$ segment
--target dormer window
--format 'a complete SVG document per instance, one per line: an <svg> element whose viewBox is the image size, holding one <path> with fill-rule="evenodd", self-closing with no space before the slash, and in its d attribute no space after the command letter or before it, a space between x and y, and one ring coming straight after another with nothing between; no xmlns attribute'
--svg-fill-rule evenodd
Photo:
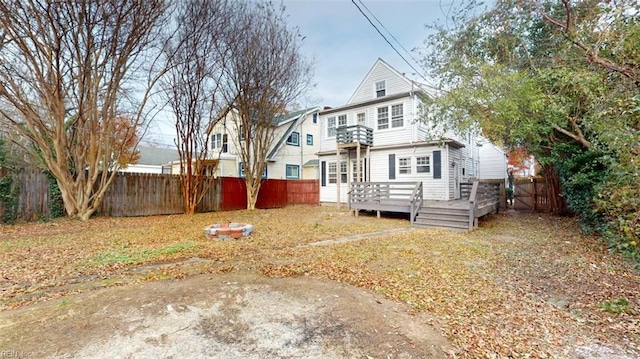
<svg viewBox="0 0 640 359"><path fill-rule="evenodd" d="M380 81L375 83L375 87L376 95L377 98L382 97L384 97L386 94L386 85L385 81Z"/></svg>

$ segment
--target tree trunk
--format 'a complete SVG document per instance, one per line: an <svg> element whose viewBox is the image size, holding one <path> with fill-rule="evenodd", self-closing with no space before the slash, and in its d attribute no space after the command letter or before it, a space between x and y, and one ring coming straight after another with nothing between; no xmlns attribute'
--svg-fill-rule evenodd
<svg viewBox="0 0 640 359"><path fill-rule="evenodd" d="M250 210L255 210L261 183L261 179L256 180L258 181L246 181L247 195L247 209Z"/></svg>

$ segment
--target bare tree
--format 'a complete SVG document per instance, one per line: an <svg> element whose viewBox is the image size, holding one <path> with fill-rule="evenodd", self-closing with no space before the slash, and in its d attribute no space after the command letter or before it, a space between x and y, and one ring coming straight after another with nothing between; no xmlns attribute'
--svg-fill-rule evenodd
<svg viewBox="0 0 640 359"><path fill-rule="evenodd" d="M227 99L233 99L234 108L238 111L236 123L238 134L237 143L245 177L247 192L247 209L254 209L261 184L262 174L265 170L268 151L273 147L276 127L275 117L284 113L286 109L308 89L312 79L311 64L301 55L301 38L297 30L288 28L283 7L275 8L272 3L258 3L248 7L243 11L236 12L233 22L235 26L234 33L243 34L233 41L230 58L226 68L226 83Z"/></svg>
<svg viewBox="0 0 640 359"><path fill-rule="evenodd" d="M175 22L179 26L175 36L168 40L169 69L162 83L163 89L175 117L176 144L180 160L180 175L185 212L191 215L211 187L217 165L210 147L209 134L211 128L218 122L225 117L229 109L221 90L224 63L227 56L228 43L226 37L229 33L232 7L225 1L210 1L188 0L182 3L176 15Z"/></svg>
<svg viewBox="0 0 640 359"><path fill-rule="evenodd" d="M0 120L31 143L57 181L68 215L86 220L96 211L122 160L122 154L145 118L146 104L157 73L144 71L153 66L152 48L167 13L167 4L161 0L5 0L0 3L0 91L0 99L10 107L6 110L0 110ZM116 120L122 115L133 122L124 131Z"/></svg>

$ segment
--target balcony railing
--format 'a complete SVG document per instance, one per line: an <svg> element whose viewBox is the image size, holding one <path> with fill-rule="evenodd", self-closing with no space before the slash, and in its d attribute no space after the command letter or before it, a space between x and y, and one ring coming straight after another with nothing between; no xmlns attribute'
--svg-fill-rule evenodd
<svg viewBox="0 0 640 359"><path fill-rule="evenodd" d="M373 146L373 129L360 125L352 125L350 126L341 126L336 129L336 139L337 143L342 144L358 143L369 146Z"/></svg>

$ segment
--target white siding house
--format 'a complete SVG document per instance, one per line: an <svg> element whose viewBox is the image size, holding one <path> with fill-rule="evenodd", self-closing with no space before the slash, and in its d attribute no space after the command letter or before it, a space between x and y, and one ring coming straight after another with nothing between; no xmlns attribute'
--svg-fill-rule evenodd
<svg viewBox="0 0 640 359"><path fill-rule="evenodd" d="M507 156L502 150L491 143L485 143L479 147L480 165L478 178L483 179L503 179L507 177Z"/></svg>
<svg viewBox="0 0 640 359"><path fill-rule="evenodd" d="M288 113L273 120L276 126L274 143L267 156L267 168L262 177L272 179L318 179L318 163L316 154L319 148L319 133L318 116L319 108L315 107ZM216 175L228 177L243 177L243 172L239 149L243 142L239 140L236 117L238 113L232 110L223 121L212 128L209 134L212 159L219 159Z"/></svg>
<svg viewBox="0 0 640 359"><path fill-rule="evenodd" d="M415 182L422 181L425 199L446 201L460 198L460 182L478 177L480 158L475 136L459 136L452 134L444 138L435 139L435 135L430 136L429 127L421 121L420 107L420 96L426 92L418 85L394 69L382 59L378 59L345 105L334 108L326 108L319 113L320 136L318 157L320 164L320 202L336 202L339 193L341 202L348 201L349 184L356 181L381 182ZM359 134L367 133L367 146L349 147L342 140L346 137L348 143ZM361 178L357 176L357 158L361 159Z"/></svg>

